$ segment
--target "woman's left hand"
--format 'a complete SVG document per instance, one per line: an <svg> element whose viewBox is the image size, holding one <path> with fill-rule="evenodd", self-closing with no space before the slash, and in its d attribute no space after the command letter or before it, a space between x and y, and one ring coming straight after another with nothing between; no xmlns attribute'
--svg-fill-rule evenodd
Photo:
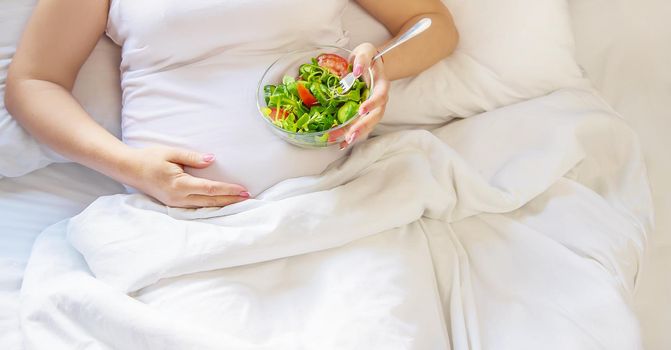
<svg viewBox="0 0 671 350"><path fill-rule="evenodd" d="M372 60L378 51L376 47L369 43L363 43L355 48L352 54L349 58L353 65L353 73L358 77L362 76L370 67L373 71L374 83L374 90L371 96L360 105L359 112L360 117L348 130L344 141L340 144L340 148L344 149L353 144L358 140L366 138L382 118L385 112L390 84L385 74L384 63L381 58L374 62Z"/></svg>

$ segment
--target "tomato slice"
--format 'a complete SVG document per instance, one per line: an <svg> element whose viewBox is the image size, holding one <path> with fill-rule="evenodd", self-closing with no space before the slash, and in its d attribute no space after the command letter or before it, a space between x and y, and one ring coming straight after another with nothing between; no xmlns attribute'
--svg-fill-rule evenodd
<svg viewBox="0 0 671 350"><path fill-rule="evenodd" d="M270 108L271 112L268 116L273 120L282 120L288 116L289 112L283 109L274 108Z"/></svg>
<svg viewBox="0 0 671 350"><path fill-rule="evenodd" d="M317 57L317 61L319 66L327 69L334 74L342 78L348 73L349 69L349 64L347 59L335 54L322 54Z"/></svg>
<svg viewBox="0 0 671 350"><path fill-rule="evenodd" d="M315 97L304 84L300 82L296 84L298 94L304 105L308 106L306 107L311 107L319 103L318 102L318 101Z"/></svg>

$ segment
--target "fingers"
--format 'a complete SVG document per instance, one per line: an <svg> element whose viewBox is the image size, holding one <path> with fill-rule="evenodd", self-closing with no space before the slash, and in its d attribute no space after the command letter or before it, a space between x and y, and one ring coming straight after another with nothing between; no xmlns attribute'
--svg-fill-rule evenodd
<svg viewBox="0 0 671 350"><path fill-rule="evenodd" d="M375 83L372 95L365 101L361 105L359 109L359 114L364 115L371 111L372 111L387 104L390 85L390 82L386 78L384 74L383 64L382 63L374 68L375 74Z"/></svg>
<svg viewBox="0 0 671 350"><path fill-rule="evenodd" d="M243 201L247 199L247 198L236 196L217 196L199 195L195 194L187 197L184 202L180 207L189 208L217 207L222 207Z"/></svg>
<svg viewBox="0 0 671 350"><path fill-rule="evenodd" d="M368 70L371 64L373 58L377 52L375 46L369 43L365 43L356 47L351 54L349 59L352 63L353 69L353 73L357 78L363 75L364 72Z"/></svg>
<svg viewBox="0 0 671 350"><path fill-rule="evenodd" d="M215 155L159 146L155 146L137 150L137 160L141 165L140 170L136 172L137 180L134 187L168 206L186 208L215 207L221 207L249 199L250 195L245 187L237 184L231 184L195 177L185 172L184 167L204 168L212 164Z"/></svg>
<svg viewBox="0 0 671 350"><path fill-rule="evenodd" d="M361 117L347 130L344 141L339 145L342 150L354 143L359 139L365 139L367 136L381 120L384 114L388 100L388 96L390 87L390 83L386 78L384 71L384 64L379 60L373 67L375 84L372 95L365 101L361 105L358 112Z"/></svg>
<svg viewBox="0 0 671 350"><path fill-rule="evenodd" d="M249 197L249 194L243 186L235 184L229 184L191 176L185 174L176 181L176 189L181 192L190 195L222 196L232 196Z"/></svg>
<svg viewBox="0 0 671 350"><path fill-rule="evenodd" d="M340 149L343 150L354 143L358 140L366 138L383 117L385 109L385 106L381 106L371 111L357 120L349 129L347 133L344 141L340 143Z"/></svg>
<svg viewBox="0 0 671 350"><path fill-rule="evenodd" d="M191 208L210 207L221 207L249 199L250 195L244 187L236 184L230 184L199 178L187 174L183 174L175 179L171 187L169 197L163 203L175 207Z"/></svg>
<svg viewBox="0 0 671 350"><path fill-rule="evenodd" d="M171 162L195 168L206 168L214 162L215 158L214 154L202 154L197 152L178 149L168 149L167 152L167 160Z"/></svg>

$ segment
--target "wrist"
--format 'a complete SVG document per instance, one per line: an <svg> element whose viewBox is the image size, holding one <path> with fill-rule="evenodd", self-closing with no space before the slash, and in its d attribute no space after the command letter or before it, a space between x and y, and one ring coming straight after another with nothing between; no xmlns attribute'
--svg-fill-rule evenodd
<svg viewBox="0 0 671 350"><path fill-rule="evenodd" d="M124 144L123 147L118 151L120 152L118 156L114 171L116 175L115 179L124 184L135 187L137 186L142 174L142 167L144 163L142 160L141 151L142 150L133 148Z"/></svg>
<svg viewBox="0 0 671 350"><path fill-rule="evenodd" d="M139 151L119 141L120 142L108 146L105 151L95 162L99 164L93 164L93 168L119 182L127 185L134 186L140 173L140 167L142 163L140 161Z"/></svg>

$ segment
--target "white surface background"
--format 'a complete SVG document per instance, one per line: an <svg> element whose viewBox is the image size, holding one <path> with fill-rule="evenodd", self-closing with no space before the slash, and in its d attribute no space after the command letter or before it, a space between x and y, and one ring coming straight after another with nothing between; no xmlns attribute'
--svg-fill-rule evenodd
<svg viewBox="0 0 671 350"><path fill-rule="evenodd" d="M596 87L606 99L628 122L639 134L647 162L656 210L656 227L650 238L648 260L644 266L635 299L636 310L641 320L646 350L671 349L671 240L671 134L671 44L671 0L570 0L577 45L578 60Z"/></svg>

